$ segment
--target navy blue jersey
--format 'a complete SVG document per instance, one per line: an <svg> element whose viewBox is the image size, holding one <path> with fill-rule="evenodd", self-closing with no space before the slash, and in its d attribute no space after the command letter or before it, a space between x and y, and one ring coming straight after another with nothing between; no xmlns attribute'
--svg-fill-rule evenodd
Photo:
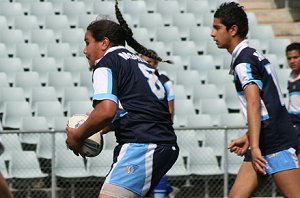
<svg viewBox="0 0 300 198"><path fill-rule="evenodd" d="M260 146L261 151L263 155L271 154L297 145L297 138L290 117L284 104L284 100L281 93L275 71L269 61L261 54L254 49L248 46L247 41L242 41L234 50L232 56L234 75L234 81L242 107L246 117L246 104L247 106L244 90L250 83L254 83L260 88L261 108L261 119Z"/></svg>
<svg viewBox="0 0 300 198"><path fill-rule="evenodd" d="M299 75L296 77L292 77L292 75L291 75L288 80L289 101L288 110L291 116L293 124L300 124L300 75Z"/></svg>
<svg viewBox="0 0 300 198"><path fill-rule="evenodd" d="M158 71L159 75L158 73L159 77L159 79L163 85L165 89L167 97L167 100L170 101L174 100L175 99L175 95L172 82L171 81L166 75L159 72Z"/></svg>
<svg viewBox="0 0 300 198"><path fill-rule="evenodd" d="M93 82L94 92L93 101L108 99L120 104L123 110L118 116L119 119L115 119L114 124L116 127L116 138L119 143L129 143L133 142L138 143L168 143L172 144L176 142L176 137L172 125L171 116L168 109L168 104L165 91L163 86L155 73L155 69L151 68L150 65L138 56L133 54L123 47L119 46L110 48L103 57L99 60L93 73Z"/></svg>

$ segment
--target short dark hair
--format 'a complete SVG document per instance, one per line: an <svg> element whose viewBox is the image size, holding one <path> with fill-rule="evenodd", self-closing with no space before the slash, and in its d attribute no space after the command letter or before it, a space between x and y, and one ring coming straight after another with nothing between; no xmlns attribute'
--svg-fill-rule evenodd
<svg viewBox="0 0 300 198"><path fill-rule="evenodd" d="M220 22L225 25L227 30L229 30L233 25L237 25L238 29L238 33L237 33L240 37L244 39L247 35L249 30L248 21L247 15L244 10L244 7L239 4L235 2L225 2L219 6L214 14L214 18L218 18L222 21Z"/></svg>
<svg viewBox="0 0 300 198"><path fill-rule="evenodd" d="M294 42L290 44L286 47L286 56L288 52L293 50L297 50L300 54L300 43L296 42Z"/></svg>

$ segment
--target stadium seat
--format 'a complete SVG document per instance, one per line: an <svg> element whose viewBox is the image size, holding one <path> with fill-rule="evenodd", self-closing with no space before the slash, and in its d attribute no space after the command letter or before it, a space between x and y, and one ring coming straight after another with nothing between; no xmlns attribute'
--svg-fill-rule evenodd
<svg viewBox="0 0 300 198"><path fill-rule="evenodd" d="M179 99L187 99L187 94L186 94L184 86L179 84L174 84L173 86L175 98L176 100Z"/></svg>
<svg viewBox="0 0 300 198"><path fill-rule="evenodd" d="M78 28L84 28L82 29L86 30L87 26L92 22L96 20L97 16L97 14L82 14L84 15L79 15L78 22Z"/></svg>
<svg viewBox="0 0 300 198"><path fill-rule="evenodd" d="M273 54L267 53L263 55L268 59L268 60L271 64L274 69L278 71L279 71L280 67L278 59L278 56L275 54Z"/></svg>
<svg viewBox="0 0 300 198"><path fill-rule="evenodd" d="M156 31L157 27L162 27L164 26L162 17L160 13L144 13L140 15L139 24L140 28L141 27L147 28L148 33L151 39L156 40ZM152 1L154 0L150 0ZM147 5L147 2L146 3ZM147 8L148 10L148 7ZM149 20L150 19L152 20Z"/></svg>
<svg viewBox="0 0 300 198"><path fill-rule="evenodd" d="M49 3L50 1L53 5L53 7L55 14L62 14L63 9L63 5L65 2L69 2L71 0L48 0Z"/></svg>
<svg viewBox="0 0 300 198"><path fill-rule="evenodd" d="M73 115L80 114L84 114L89 113L93 110L92 103L89 99L88 101L69 101L68 104L66 112L67 110L67 116L69 117Z"/></svg>
<svg viewBox="0 0 300 198"><path fill-rule="evenodd" d="M189 58L189 64L188 62L189 68L187 69L198 71L199 75L200 75L200 79L202 83L207 83L207 75L208 71L213 70L217 67L214 64L214 57L211 55L191 55Z"/></svg>
<svg viewBox="0 0 300 198"><path fill-rule="evenodd" d="M146 5L145 1L141 0L136 1L128 0L124 0L123 5L123 9L121 9L123 12L130 15L132 19L133 27L138 27L139 25L139 21L141 14L147 13Z"/></svg>
<svg viewBox="0 0 300 198"><path fill-rule="evenodd" d="M131 31L133 31L133 37L138 41L141 43L145 42L145 43L149 42L151 37L150 36L148 33L148 29L143 27L138 27L136 28L135 28Z"/></svg>
<svg viewBox="0 0 300 198"><path fill-rule="evenodd" d="M193 90L192 91L192 86L196 84L201 84L201 79L198 71L194 70L185 70L183 71L177 71L176 74L176 82L177 84L181 84L185 86L186 92L188 95L189 96L191 95Z"/></svg>
<svg viewBox="0 0 300 198"><path fill-rule="evenodd" d="M156 30L156 37L157 41L161 41L164 42L166 49L167 52L171 53L172 47L172 43L175 41L179 41L181 40L179 31L178 27L174 26L167 26L163 27L158 27ZM165 33L168 32L168 34Z"/></svg>
<svg viewBox="0 0 300 198"><path fill-rule="evenodd" d="M19 15L21 16L16 16L14 19L14 25L15 29L19 29L22 30L24 38L26 41L30 41L31 37L31 31L34 29L39 29L39 27L38 18L36 16L32 15Z"/></svg>
<svg viewBox="0 0 300 198"><path fill-rule="evenodd" d="M211 32L211 28L206 26L199 26L195 27L191 27L189 31L189 39L195 42L197 49L200 54L206 54L207 52L207 40L211 40L211 35L210 37Z"/></svg>
<svg viewBox="0 0 300 198"><path fill-rule="evenodd" d="M5 160L2 158L0 158L0 171L3 177L7 180L11 179L12 178L9 172L8 171L7 166L6 168Z"/></svg>
<svg viewBox="0 0 300 198"><path fill-rule="evenodd" d="M204 181L205 188L204 197L209 197L209 185L208 183L211 176L217 176L221 177L223 176L223 172L218 165L218 162L215 154L214 153L213 149L209 147L199 147L201 148L196 148L191 150L189 155L188 162L189 162L188 166L188 170L191 175L192 180L193 179L200 179Z"/></svg>
<svg viewBox="0 0 300 198"><path fill-rule="evenodd" d="M93 93L94 93L93 89L92 80L92 72L88 71L84 72L80 72L80 75L79 82L78 86L83 86L87 87L91 98L92 96L93 98Z"/></svg>
<svg viewBox="0 0 300 198"><path fill-rule="evenodd" d="M19 87L2 87L0 90L1 97L0 102L0 112L3 112L4 110L4 103L7 102L16 101L20 101L25 102L26 100L25 94L23 88Z"/></svg>
<svg viewBox="0 0 300 198"><path fill-rule="evenodd" d="M61 40L61 31L62 29L66 29L70 28L70 25L68 17L65 15L47 15L45 19L45 28L47 29L51 29L55 32L54 33L56 39Z"/></svg>
<svg viewBox="0 0 300 198"><path fill-rule="evenodd" d="M260 41L259 39L247 39L249 44L249 46L254 48L261 53L263 53L263 49L262 51Z"/></svg>
<svg viewBox="0 0 300 198"><path fill-rule="evenodd" d="M183 65L188 66L189 62L189 57L193 55L197 55L198 54L196 45L195 44L193 41L173 41L171 47L171 53L172 55L176 55L181 56L182 61Z"/></svg>
<svg viewBox="0 0 300 198"><path fill-rule="evenodd" d="M196 84L192 87L192 91L191 98L196 109L200 110L201 108L201 100L206 99L219 99L219 96L217 90L217 86L214 84Z"/></svg>
<svg viewBox="0 0 300 198"><path fill-rule="evenodd" d="M188 40L189 40L189 36L190 34L189 32L190 28L195 27L197 27L196 18L194 14L195 13L174 13L172 19L173 22L172 23L173 25L178 27L181 39Z"/></svg>
<svg viewBox="0 0 300 198"><path fill-rule="evenodd" d="M38 144L39 140L39 138L44 132L49 131L49 130L46 118L42 116L31 116L29 117L23 117L21 118L21 122L19 138L21 143L26 144L31 144L36 146ZM43 132L41 133L36 133L38 132ZM29 133L32 132L34 133Z"/></svg>
<svg viewBox="0 0 300 198"><path fill-rule="evenodd" d="M35 87L42 87L39 75L39 73L34 71L29 71L27 72L17 72L14 77L14 85L15 87L19 87L23 88L25 97L30 100L30 93L32 88Z"/></svg>
<svg viewBox="0 0 300 198"><path fill-rule="evenodd" d="M47 45L47 57L51 57L55 58L58 69L61 70L63 68L63 64L64 58L68 57L72 57L71 48L69 43L51 43Z"/></svg>
<svg viewBox="0 0 300 198"><path fill-rule="evenodd" d="M284 67L284 65L288 65L286 63L286 48L291 42L291 40L286 38L276 38L268 40L268 44L267 51L268 54L275 54L277 57L280 68Z"/></svg>
<svg viewBox="0 0 300 198"><path fill-rule="evenodd" d="M9 87L10 85L8 79L7 74L3 72L0 72L0 88L5 87Z"/></svg>
<svg viewBox="0 0 300 198"><path fill-rule="evenodd" d="M0 43L0 58L7 58L8 56L6 46L4 43Z"/></svg>
<svg viewBox="0 0 300 198"><path fill-rule="evenodd" d="M210 12L209 3L208 1L189 0L188 0L186 2L186 11L190 13L193 13L195 17L195 22L200 25L203 26L203 14L209 12Z"/></svg>
<svg viewBox="0 0 300 198"><path fill-rule="evenodd" d="M176 129L175 131L177 138L178 146L179 146L181 151L180 151L183 156L188 156L188 154L194 147L195 149L204 145L204 135L203 138L200 138L200 136L197 136L195 130L184 130Z"/></svg>
<svg viewBox="0 0 300 198"><path fill-rule="evenodd" d="M110 132L109 132L103 135L104 141L104 149L107 150L113 150L117 145L115 133L112 131Z"/></svg>
<svg viewBox="0 0 300 198"><path fill-rule="evenodd" d="M240 103L238 97L234 83L226 83L224 86L224 93L223 97L225 100L227 106L229 110L238 111L238 113L241 109Z"/></svg>
<svg viewBox="0 0 300 198"><path fill-rule="evenodd" d="M67 87L63 88L63 92L62 99L61 101L65 112L66 111L67 111L68 106L70 101L86 101L90 102L90 99L88 89L84 86L79 86L75 87ZM87 112L82 112L85 113Z"/></svg>
<svg viewBox="0 0 300 198"><path fill-rule="evenodd" d="M64 115L63 108L60 102L58 101L38 101L40 102L36 102L36 109L35 116L42 116L46 117L48 125L48 128L53 128L54 126L54 119L57 117L63 117Z"/></svg>
<svg viewBox="0 0 300 198"><path fill-rule="evenodd" d="M34 57L32 61L32 71L35 71L39 73L41 83L44 85L47 85L48 83L48 76L49 72L57 72L58 70L56 63L55 58L51 57Z"/></svg>
<svg viewBox="0 0 300 198"><path fill-rule="evenodd" d="M70 150L57 150L56 154L55 167L55 176L71 183L71 186L70 191L71 189L70 197L75 197L75 185L76 181L81 178L81 179L88 178L90 175L86 169L85 166L83 158L81 156L77 156Z"/></svg>
<svg viewBox="0 0 300 198"><path fill-rule="evenodd" d="M70 87L74 86L74 83L72 77L71 72L62 71L60 72L56 71L58 72L49 72L48 85L48 86L52 86L55 87L58 98L62 98L63 96L63 91L65 87Z"/></svg>
<svg viewBox="0 0 300 198"><path fill-rule="evenodd" d="M115 3L112 1L93 1L93 14L97 16L98 17L112 19L110 20L116 21L115 10ZM95 18L90 21L89 20L88 24L93 21ZM85 26L84 28L86 28Z"/></svg>
<svg viewBox="0 0 300 198"><path fill-rule="evenodd" d="M36 112L36 103L42 101L58 101L58 99L55 88L50 86L45 86L47 87L33 87L31 90L30 100L31 108L33 112Z"/></svg>
<svg viewBox="0 0 300 198"><path fill-rule="evenodd" d="M227 155L227 164L228 170L227 168L228 174L236 176L237 175L241 165L244 159L242 158L244 157L239 156L232 152L229 152L228 150ZM222 160L222 167L224 170L224 166L225 162L226 161Z"/></svg>
<svg viewBox="0 0 300 198"><path fill-rule="evenodd" d="M216 84L216 85L218 89L218 94L220 95L224 95L224 85L228 83L233 83L233 76L231 75L229 75L229 73L228 69L220 69L218 70L209 70L207 74L207 83L212 84Z"/></svg>
<svg viewBox="0 0 300 198"><path fill-rule="evenodd" d="M197 128L206 127L212 127L214 124L212 120L210 115L208 114L198 114L196 115L188 115L187 118L187 127ZM204 142L203 143L204 145Z"/></svg>
<svg viewBox="0 0 300 198"><path fill-rule="evenodd" d="M0 16L0 26L1 30L5 29L9 29L9 26L7 20L5 16Z"/></svg>
<svg viewBox="0 0 300 198"><path fill-rule="evenodd" d="M16 0L13 2L17 2L21 4L23 10L25 15L31 14L30 13L31 4L34 2L35 3L40 1L38 0Z"/></svg>
<svg viewBox="0 0 300 198"><path fill-rule="evenodd" d="M35 43L22 43L16 45L16 54L15 52L16 57L20 58L22 62L22 67L27 71L32 69L32 61L34 57L41 57L40 48L39 50L39 45Z"/></svg>
<svg viewBox="0 0 300 198"><path fill-rule="evenodd" d="M251 34L249 34L251 39L258 39L260 40L261 48L263 51L264 53L267 49L268 45L268 40L276 38L275 37L275 35L273 29L271 25L258 25L251 27L252 29L248 32Z"/></svg>
<svg viewBox="0 0 300 198"><path fill-rule="evenodd" d="M47 1L42 1L44 2L32 2L30 6L30 14L35 16L37 17L39 26L45 28L46 16L50 15L54 15L54 11L53 4L51 2Z"/></svg>
<svg viewBox="0 0 300 198"><path fill-rule="evenodd" d="M220 114L220 126L233 127L246 127L246 121L244 116L240 113L226 113L224 114Z"/></svg>
<svg viewBox="0 0 300 198"><path fill-rule="evenodd" d="M61 32L61 42L64 43L69 43L72 54L78 56L81 54L82 54L83 50L81 49L79 49L79 45L85 45L84 41L84 37L85 33L83 29L81 28L74 28L70 29L62 29Z"/></svg>
<svg viewBox="0 0 300 198"><path fill-rule="evenodd" d="M18 29L5 29L0 31L0 42L5 44L7 49L7 53L12 56L14 56L16 52L16 45L21 43L25 43L25 39L22 30Z"/></svg>
<svg viewBox="0 0 300 198"><path fill-rule="evenodd" d="M47 46L52 43L56 43L56 40L54 32L52 29L33 29L31 32L31 42L39 45L40 53L41 54L45 56L47 53Z"/></svg>
<svg viewBox="0 0 300 198"><path fill-rule="evenodd" d="M0 2L0 12L2 16L5 16L7 20L8 26L13 27L14 27L14 19L15 17L20 15L24 15L24 12L21 3L17 2L12 3L10 2Z"/></svg>
<svg viewBox="0 0 300 198"><path fill-rule="evenodd" d="M56 131L65 132L66 127L68 122L68 117L62 116L58 117L60 116L54 118L54 124L53 129Z"/></svg>
<svg viewBox="0 0 300 198"><path fill-rule="evenodd" d="M77 84L79 83L80 76L80 72L88 72L89 70L89 65L87 60L86 57L80 56L76 56L78 57L66 57L64 60L63 66L62 70L67 72L71 72L72 76L73 82Z"/></svg>
<svg viewBox="0 0 300 198"><path fill-rule="evenodd" d="M64 1L62 7L62 14L68 16L70 26L77 27L78 25L78 17L81 15L86 14L85 2L79 1Z"/></svg>
<svg viewBox="0 0 300 198"><path fill-rule="evenodd" d="M9 101L11 102L6 102L4 103L3 118L2 122L3 128L15 129L19 129L21 126L21 118L23 117L27 117L32 115L31 113L31 109L29 103L25 101Z"/></svg>
<svg viewBox="0 0 300 198"><path fill-rule="evenodd" d="M113 150L108 149L104 149L98 156L92 158L88 158L87 163L87 168L88 174L92 177L96 177L105 178L111 168L113 160L112 153L113 155Z"/></svg>
<svg viewBox="0 0 300 198"><path fill-rule="evenodd" d="M175 115L192 115L196 114L195 108L193 102L191 100L185 99L178 99L176 100L175 101Z"/></svg>
<svg viewBox="0 0 300 198"><path fill-rule="evenodd" d="M176 161L172 167L166 174L167 176L172 178L177 177L186 176L186 178L189 174L189 173L186 168L185 165L183 156L181 156L180 153Z"/></svg>
<svg viewBox="0 0 300 198"><path fill-rule="evenodd" d="M19 58L11 58L5 57L7 58L0 58L0 72L6 73L7 77L9 83L12 84L14 83L14 74L17 72L23 72L24 70L22 66L21 59Z"/></svg>
<svg viewBox="0 0 300 198"><path fill-rule="evenodd" d="M18 133L11 133L3 134L1 132L1 142L3 145L5 149L3 153L1 155L1 159L5 160L6 161L10 161L12 156L12 152L15 151L23 151L21 143L17 134Z"/></svg>
<svg viewBox="0 0 300 198"><path fill-rule="evenodd" d="M163 21L165 25L173 25L172 22L173 22L172 20L173 14L180 13L180 9L179 4L177 1L160 1L156 8L158 13L160 13L162 16Z"/></svg>

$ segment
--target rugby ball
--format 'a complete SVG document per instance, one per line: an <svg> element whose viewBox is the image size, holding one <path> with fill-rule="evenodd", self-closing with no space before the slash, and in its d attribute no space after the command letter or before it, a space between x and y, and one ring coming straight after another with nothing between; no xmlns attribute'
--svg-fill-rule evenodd
<svg viewBox="0 0 300 198"><path fill-rule="evenodd" d="M103 148L103 137L101 133L102 132L97 132L85 140L82 149L86 157L94 157L100 154ZM78 128L81 124L85 122L88 117L87 115L81 114L77 114L79 115L74 115L69 118L68 121L68 127L74 128Z"/></svg>

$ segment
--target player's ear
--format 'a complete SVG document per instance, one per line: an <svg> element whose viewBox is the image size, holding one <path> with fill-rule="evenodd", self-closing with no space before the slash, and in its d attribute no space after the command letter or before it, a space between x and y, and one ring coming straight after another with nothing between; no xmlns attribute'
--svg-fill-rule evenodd
<svg viewBox="0 0 300 198"><path fill-rule="evenodd" d="M238 26L236 25L232 25L230 29L229 29L231 36L236 36L238 32Z"/></svg>
<svg viewBox="0 0 300 198"><path fill-rule="evenodd" d="M108 47L110 47L111 44L109 39L106 37L104 37L102 41L102 47L105 51Z"/></svg>

